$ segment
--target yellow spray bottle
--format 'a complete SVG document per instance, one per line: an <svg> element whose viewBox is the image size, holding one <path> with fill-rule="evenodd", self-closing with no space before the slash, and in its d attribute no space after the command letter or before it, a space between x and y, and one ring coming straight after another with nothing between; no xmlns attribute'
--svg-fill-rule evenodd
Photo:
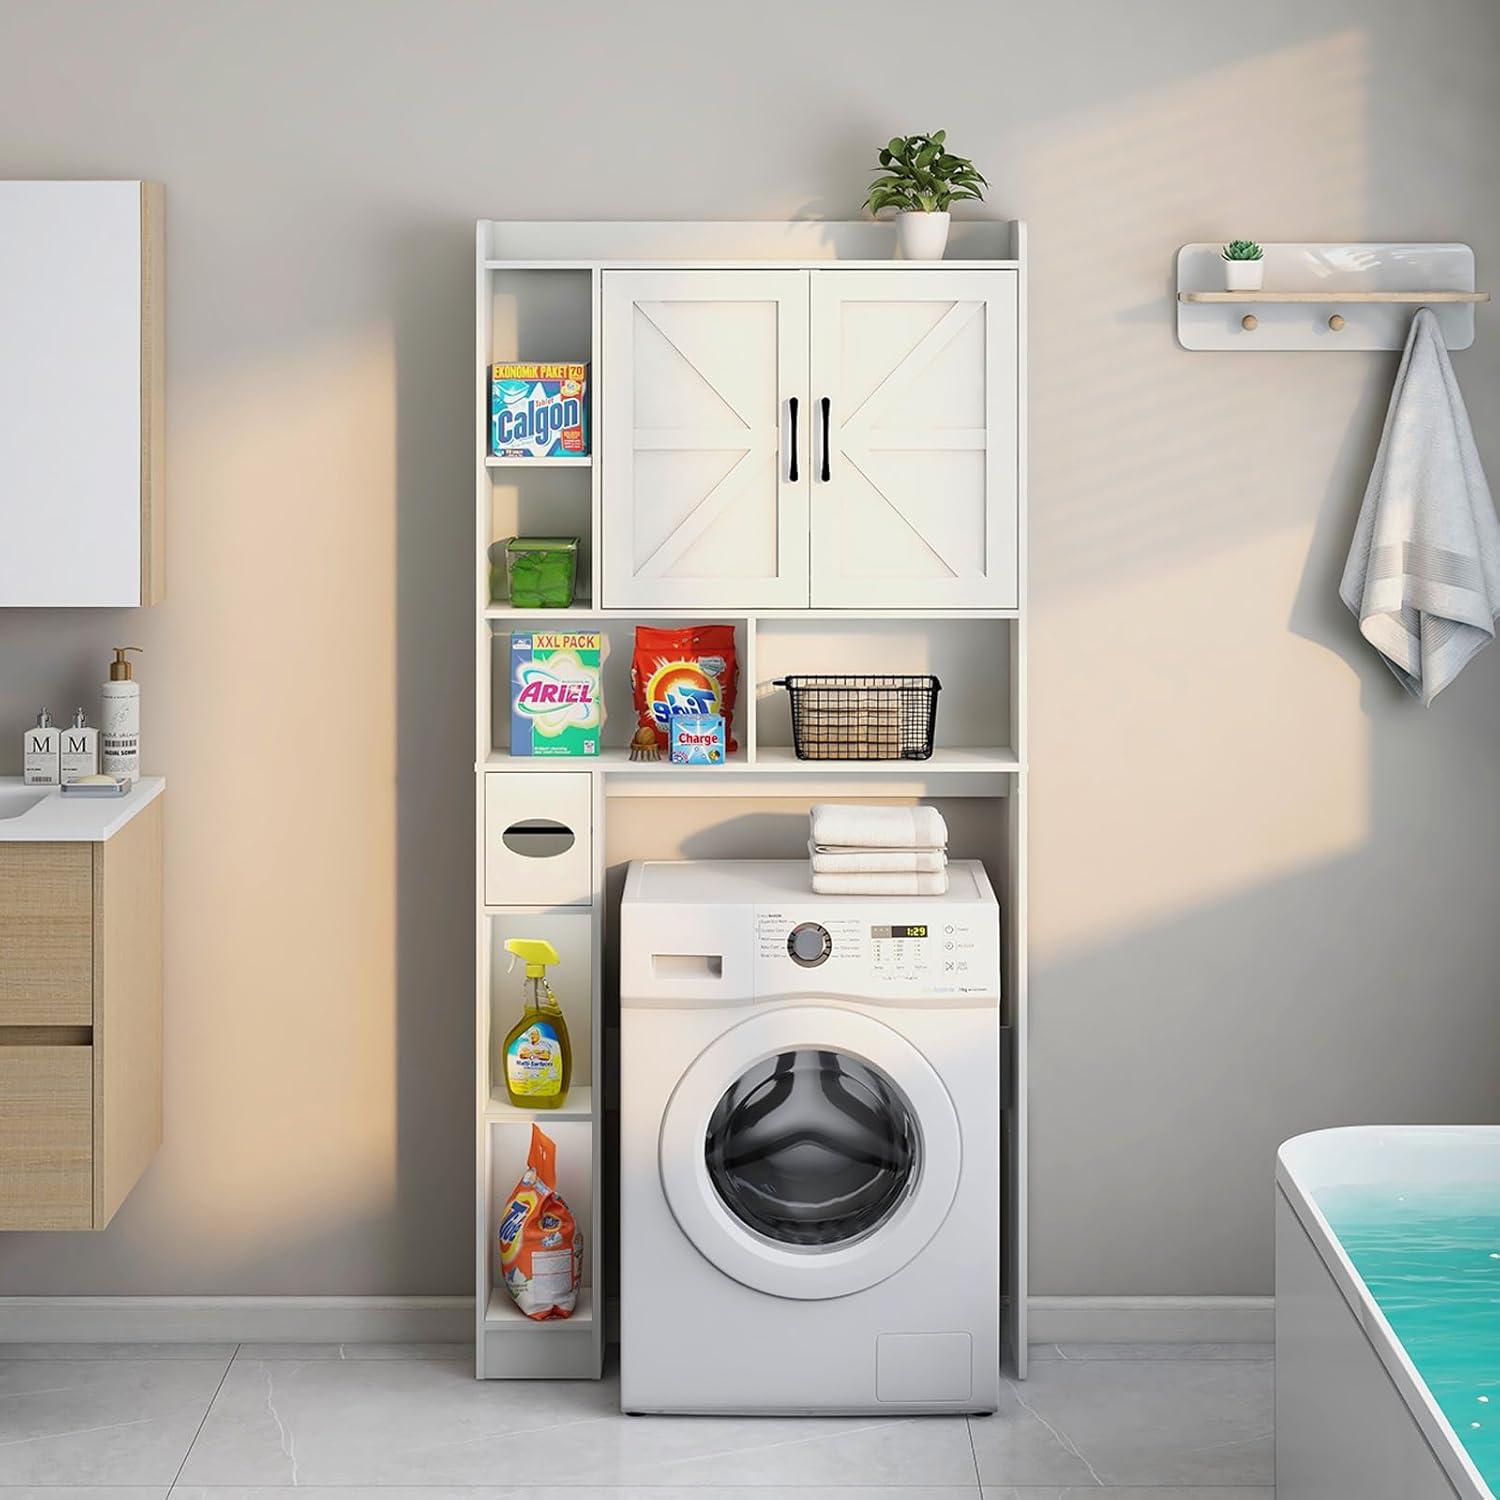
<svg viewBox="0 0 1500 1500"><path fill-rule="evenodd" d="M546 940L514 938L506 941L505 948L512 956L512 968L517 957L525 963L525 997L523 1015L504 1040L503 1059L506 1090L511 1103L519 1107L538 1109L559 1108L565 1101L571 1079L571 1048L566 1021L546 977L547 967L560 961L555 948Z"/></svg>

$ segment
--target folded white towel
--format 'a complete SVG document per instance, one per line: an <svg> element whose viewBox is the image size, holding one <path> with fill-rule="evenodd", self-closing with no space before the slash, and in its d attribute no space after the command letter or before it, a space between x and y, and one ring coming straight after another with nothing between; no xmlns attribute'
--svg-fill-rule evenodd
<svg viewBox="0 0 1500 1500"><path fill-rule="evenodd" d="M938 873L911 872L907 873L812 873L812 886L815 893L835 895L913 895L932 896L944 894L948 887L948 877L945 870Z"/></svg>
<svg viewBox="0 0 1500 1500"><path fill-rule="evenodd" d="M912 849L854 849L843 851L821 851L809 841L809 850L814 873L823 874L924 872L935 873L943 870L947 863L946 853L940 850Z"/></svg>
<svg viewBox="0 0 1500 1500"><path fill-rule="evenodd" d="M1500 609L1500 526L1436 315L1422 307L1413 320L1339 592L1359 622L1360 629L1408 691L1427 706L1493 636Z"/></svg>
<svg viewBox="0 0 1500 1500"><path fill-rule="evenodd" d="M944 849L947 843L947 827L940 813L930 806L875 806L819 804L811 807L811 839L819 850L870 848L891 849Z"/></svg>

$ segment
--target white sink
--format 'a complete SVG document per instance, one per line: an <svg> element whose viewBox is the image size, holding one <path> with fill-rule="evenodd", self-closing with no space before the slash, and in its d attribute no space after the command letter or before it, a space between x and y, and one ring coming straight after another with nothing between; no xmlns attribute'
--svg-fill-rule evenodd
<svg viewBox="0 0 1500 1500"><path fill-rule="evenodd" d="M0 820L10 820L26 812L42 800L48 794L46 789L19 785L0 785Z"/></svg>

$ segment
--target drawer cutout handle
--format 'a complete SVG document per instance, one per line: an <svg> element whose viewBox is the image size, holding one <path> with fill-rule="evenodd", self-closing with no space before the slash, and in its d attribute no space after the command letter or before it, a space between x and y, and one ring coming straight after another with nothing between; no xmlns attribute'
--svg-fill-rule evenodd
<svg viewBox="0 0 1500 1500"><path fill-rule="evenodd" d="M502 833L501 841L510 852L525 858L549 858L561 855L573 848L577 838L574 831L561 822L544 818L530 818L511 823Z"/></svg>
<svg viewBox="0 0 1500 1500"><path fill-rule="evenodd" d="M63 1046L90 1046L93 1040L93 1029L90 1025L0 1024L0 1048L34 1046L50 1047Z"/></svg>

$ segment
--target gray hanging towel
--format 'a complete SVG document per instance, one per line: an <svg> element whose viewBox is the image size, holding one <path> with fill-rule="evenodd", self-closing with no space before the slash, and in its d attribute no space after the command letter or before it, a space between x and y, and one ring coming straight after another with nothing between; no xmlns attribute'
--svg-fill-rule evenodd
<svg viewBox="0 0 1500 1500"><path fill-rule="evenodd" d="M1419 309L1413 320L1340 587L1340 596L1358 619L1360 629L1409 692L1427 706L1493 636L1500 609L1500 526L1437 318L1428 308Z"/></svg>

